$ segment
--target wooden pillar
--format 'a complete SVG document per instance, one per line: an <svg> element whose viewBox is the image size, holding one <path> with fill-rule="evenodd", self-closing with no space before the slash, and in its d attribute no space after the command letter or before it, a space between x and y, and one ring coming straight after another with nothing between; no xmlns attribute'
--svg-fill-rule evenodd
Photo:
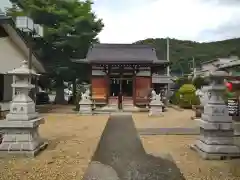
<svg viewBox="0 0 240 180"><path fill-rule="evenodd" d="M91 65L90 70L91 73L89 74L91 87L91 99L93 95L93 72L92 74L93 69L93 65ZM78 103L78 102L77 101L77 103Z"/></svg>
<svg viewBox="0 0 240 180"><path fill-rule="evenodd" d="M105 77L107 83L106 84L107 88L106 89L106 103L109 104L110 89L110 76L109 78L111 66L109 65L107 65L107 68L105 69L107 69Z"/></svg>
<svg viewBox="0 0 240 180"><path fill-rule="evenodd" d="M136 74L134 71L133 80L133 104L136 105Z"/></svg>
<svg viewBox="0 0 240 180"><path fill-rule="evenodd" d="M133 70L133 75L132 84L133 88L132 86L133 92L133 105L137 106L136 105L136 70L134 65Z"/></svg>

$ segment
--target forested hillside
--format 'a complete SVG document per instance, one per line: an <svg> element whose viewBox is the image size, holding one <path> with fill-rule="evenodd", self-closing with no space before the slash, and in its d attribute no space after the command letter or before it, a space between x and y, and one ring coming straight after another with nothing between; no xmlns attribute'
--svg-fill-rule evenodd
<svg viewBox="0 0 240 180"><path fill-rule="evenodd" d="M185 41L174 39L170 39L170 61L173 62L171 66L171 71L177 73L181 73L182 70L185 73L189 73L192 65L192 59L194 56L196 64L198 67L200 63L200 62L207 61L217 57L221 57L238 56L240 57L240 38L235 38L237 39L232 39L221 41L205 43L201 43L189 41ZM166 59L167 45L167 40L165 39L160 38L156 39L150 39L142 40L135 43L140 44L149 44L154 45L152 46L156 48L157 55L159 59Z"/></svg>

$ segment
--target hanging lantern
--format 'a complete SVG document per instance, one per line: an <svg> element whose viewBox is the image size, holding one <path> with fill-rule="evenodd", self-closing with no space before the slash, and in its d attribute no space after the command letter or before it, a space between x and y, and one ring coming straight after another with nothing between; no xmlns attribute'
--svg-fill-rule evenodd
<svg viewBox="0 0 240 180"><path fill-rule="evenodd" d="M231 91L232 91L233 86L232 83L228 82L225 83L227 84L225 84L228 90Z"/></svg>

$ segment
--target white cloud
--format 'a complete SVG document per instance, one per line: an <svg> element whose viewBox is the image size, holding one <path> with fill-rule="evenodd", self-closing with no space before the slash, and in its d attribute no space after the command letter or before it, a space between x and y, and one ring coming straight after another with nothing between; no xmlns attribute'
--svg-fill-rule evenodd
<svg viewBox="0 0 240 180"><path fill-rule="evenodd" d="M126 9L115 11L113 7L109 7L107 4L107 0L105 0L106 4L101 6L96 5L94 9L98 16L103 19L105 26L104 30L99 35L101 42L114 43L128 43L147 38L153 38L170 37L180 39L199 40L199 41L207 39L201 39L200 33L208 29L208 30L215 29L223 24L228 22L236 16L240 14L240 6L217 6L215 2L209 3L203 2L199 0L154 0L146 2L146 0L141 0L140 6L135 3L135 8L128 8L127 2L131 0L121 0L126 3Z"/></svg>
<svg viewBox="0 0 240 180"><path fill-rule="evenodd" d="M113 0L94 0L94 10L98 16L103 19L105 26L99 37L101 42L110 43L130 43L147 38L161 38L168 37L186 40L205 41L209 41L218 40L240 36L240 17L240 0L119 0L121 1ZM10 5L9 0L0 0L0 8L5 9L3 8Z"/></svg>

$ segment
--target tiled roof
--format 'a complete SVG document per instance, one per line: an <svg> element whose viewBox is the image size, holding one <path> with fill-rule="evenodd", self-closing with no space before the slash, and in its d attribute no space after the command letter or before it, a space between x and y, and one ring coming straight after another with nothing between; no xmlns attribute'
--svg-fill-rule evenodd
<svg viewBox="0 0 240 180"><path fill-rule="evenodd" d="M155 49L148 45L125 44L94 44L89 50L86 59L90 62L112 62L117 63L117 62L121 63L126 62L142 62L151 63L155 61L161 61L157 59Z"/></svg>

